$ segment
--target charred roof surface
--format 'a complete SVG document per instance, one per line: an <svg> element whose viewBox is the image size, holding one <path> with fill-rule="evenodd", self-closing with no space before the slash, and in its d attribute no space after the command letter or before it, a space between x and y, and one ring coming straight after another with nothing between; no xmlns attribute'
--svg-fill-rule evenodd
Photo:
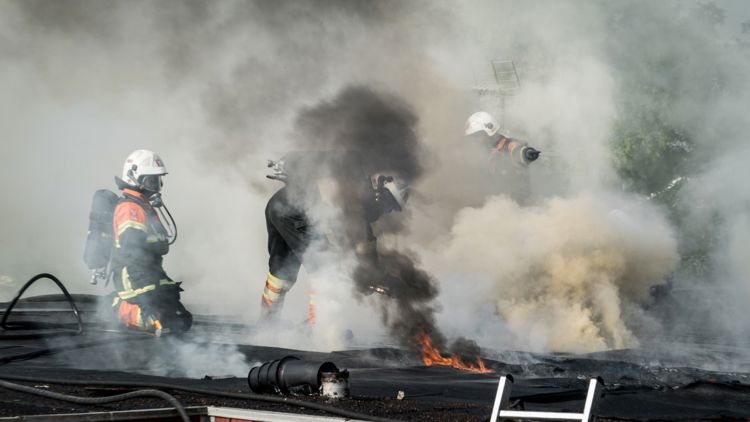
<svg viewBox="0 0 750 422"><path fill-rule="evenodd" d="M750 416L750 381L747 373L709 370L680 365L679 357L656 359L652 353L644 350L627 350L585 355L497 353L486 364L496 372L491 374L466 373L450 368L424 366L416 353L391 347L367 348L323 353L246 344L236 341L253 328L239 324L224 323L211 316L196 317L195 332L180 339L158 338L143 334L113 330L102 323L98 310L100 298L91 296L75 296L86 327L83 334L76 334L74 321L60 296L49 296L22 301L9 320L17 329L0 332L0 378L79 396L98 396L115 394L158 383L187 406L219 406L325 415L320 411L289 404L258 401L250 391L245 377L208 372L196 367L188 374L183 367L165 365L158 371L148 364L157 356L172 356L179 345L206 345L205 332L227 331L225 338L213 336L213 346L231 345L248 363L247 371L254 364L292 355L305 359L331 362L350 371L351 398L330 402L316 396L299 396L294 399L317 403L323 403L362 414L401 420L461 420L482 421L489 419L500 373L515 376L511 401L528 409L552 411L580 411L589 378L600 376L605 380L605 394L599 402L597 417L612 419L667 419L742 418ZM163 401L148 398L94 406L72 404L0 389L0 416L14 416L166 407ZM722 360L747 359L739 351L712 349L696 345L694 350L712 356L719 368ZM209 392L236 394L232 397L223 397ZM405 392L402 401L396 398L399 391Z"/></svg>

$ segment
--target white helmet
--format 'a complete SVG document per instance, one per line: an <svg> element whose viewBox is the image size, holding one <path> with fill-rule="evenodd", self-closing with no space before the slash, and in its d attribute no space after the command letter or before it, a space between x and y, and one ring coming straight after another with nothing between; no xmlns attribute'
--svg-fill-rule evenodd
<svg viewBox="0 0 750 422"><path fill-rule="evenodd" d="M135 187L145 187L149 190L158 192L161 185L160 177L147 178L144 176L161 176L168 173L160 157L155 152L148 150L136 150L128 156L124 164L123 171L122 180L129 185Z"/></svg>
<svg viewBox="0 0 750 422"><path fill-rule="evenodd" d="M380 204L382 212L387 213L393 211L402 211L409 197L409 187L395 181L393 177L377 173L373 175L371 180L376 193L376 199Z"/></svg>
<svg viewBox="0 0 750 422"><path fill-rule="evenodd" d="M397 211L403 210L409 195L409 191L407 187L398 186L395 181L389 180L384 183L383 187L389 191L395 201L398 205Z"/></svg>
<svg viewBox="0 0 750 422"><path fill-rule="evenodd" d="M490 114L483 111L472 114L467 120L465 126L465 135L471 135L483 130L489 137L495 135L500 130L497 120Z"/></svg>

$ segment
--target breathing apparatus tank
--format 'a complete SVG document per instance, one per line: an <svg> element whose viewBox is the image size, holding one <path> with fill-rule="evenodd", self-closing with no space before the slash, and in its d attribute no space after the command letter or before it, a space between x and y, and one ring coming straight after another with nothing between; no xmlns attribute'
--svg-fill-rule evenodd
<svg viewBox="0 0 750 422"><path fill-rule="evenodd" d="M100 189L95 192L93 198L91 208L89 215L89 225L83 258L84 262L92 272L91 284L97 284L97 280L102 280L107 278L109 274L108 269L114 247L113 218L114 211L120 199L118 195L107 189Z"/></svg>

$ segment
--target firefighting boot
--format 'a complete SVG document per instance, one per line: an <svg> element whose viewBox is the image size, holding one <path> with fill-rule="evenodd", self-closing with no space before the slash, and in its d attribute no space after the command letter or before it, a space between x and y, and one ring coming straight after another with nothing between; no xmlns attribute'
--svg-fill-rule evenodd
<svg viewBox="0 0 750 422"><path fill-rule="evenodd" d="M191 314L179 301L177 303L167 309L162 310L160 313L160 322L163 328L160 334L180 335L186 332L191 328L193 319Z"/></svg>

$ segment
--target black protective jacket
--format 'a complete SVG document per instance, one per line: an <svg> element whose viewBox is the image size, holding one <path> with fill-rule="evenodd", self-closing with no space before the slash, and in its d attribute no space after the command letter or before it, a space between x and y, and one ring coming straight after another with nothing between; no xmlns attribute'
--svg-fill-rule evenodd
<svg viewBox="0 0 750 422"><path fill-rule="evenodd" d="M115 242L115 248L113 257L114 269L114 280L120 299L129 300L150 292L156 290L159 286L176 284L167 275L162 266L163 255L167 254L169 250L169 245L167 232L154 209L140 192L129 189L123 189L124 198L115 208L113 223Z"/></svg>

